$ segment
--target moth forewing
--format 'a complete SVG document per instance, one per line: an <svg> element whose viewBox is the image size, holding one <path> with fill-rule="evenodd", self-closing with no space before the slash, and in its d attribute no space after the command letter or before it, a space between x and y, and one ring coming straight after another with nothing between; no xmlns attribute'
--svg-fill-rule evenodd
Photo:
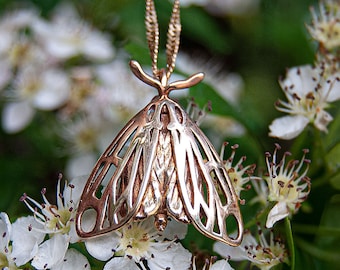
<svg viewBox="0 0 340 270"><path fill-rule="evenodd" d="M207 138L195 123L187 116L183 119L187 119L183 124L181 128L172 128L172 135L174 142L174 152L176 159L176 163L179 185L186 214L197 229L207 236L214 238L234 246L240 244L243 232L242 220L237 203L238 198L233 190L231 182L220 158ZM237 237L232 237L227 231L227 219L234 218L237 224ZM216 185L221 191L222 200L216 188Z"/></svg>
<svg viewBox="0 0 340 270"><path fill-rule="evenodd" d="M78 234L82 237L90 237L114 230L119 228L131 220L142 204L143 194L147 188L147 181L144 180L149 178L151 164L150 160L155 153L154 149L157 138L149 138L150 133L145 114L147 113L147 107L130 120L128 124L123 128L98 160L88 179L82 194L78 209L76 227ZM91 210L95 212L94 223L91 230L84 230L82 225L84 212ZM153 140L153 143L144 143Z"/></svg>

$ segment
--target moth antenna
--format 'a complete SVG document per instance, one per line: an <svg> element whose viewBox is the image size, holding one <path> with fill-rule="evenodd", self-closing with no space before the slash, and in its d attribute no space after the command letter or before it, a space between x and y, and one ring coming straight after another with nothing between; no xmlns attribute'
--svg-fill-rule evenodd
<svg viewBox="0 0 340 270"><path fill-rule="evenodd" d="M156 79L158 76L158 71L157 62L158 58L159 42L159 29L156 11L155 8L154 1L152 0L146 0L146 12L145 19L146 33L148 45L152 62L152 69L153 75Z"/></svg>
<svg viewBox="0 0 340 270"><path fill-rule="evenodd" d="M180 7L179 0L175 0L174 3L171 17L168 30L167 37L166 51L167 59L167 64L166 77L168 81L175 67L175 61L178 53L180 41L181 26L180 19Z"/></svg>
<svg viewBox="0 0 340 270"><path fill-rule="evenodd" d="M143 71L143 70L141 66L137 61L133 60L132 59L129 63L131 71L132 71L135 76L145 83L157 89L159 93L159 95L162 95L163 93L163 88L160 81L157 79L152 77Z"/></svg>
<svg viewBox="0 0 340 270"><path fill-rule="evenodd" d="M166 91L168 93L173 90L188 88L189 88L197 84L203 80L204 78L204 73L200 72L192 75L188 78L184 80L181 80L170 83L167 88Z"/></svg>

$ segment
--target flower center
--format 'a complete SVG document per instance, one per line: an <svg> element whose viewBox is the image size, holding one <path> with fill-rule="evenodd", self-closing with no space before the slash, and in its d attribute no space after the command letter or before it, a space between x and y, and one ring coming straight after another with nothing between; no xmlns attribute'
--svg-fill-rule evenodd
<svg viewBox="0 0 340 270"><path fill-rule="evenodd" d="M295 110L300 112L307 117L312 121L314 120L315 116L318 112L318 108L321 108L325 105L321 103L321 102L319 93L311 92L310 92L304 96L295 100Z"/></svg>
<svg viewBox="0 0 340 270"><path fill-rule="evenodd" d="M72 212L67 209L63 208L58 210L56 206L51 206L49 210L51 214L52 212L52 218L49 219L46 224L47 228L51 229L52 230L57 230L64 234L68 233L70 230L70 225L71 213Z"/></svg>
<svg viewBox="0 0 340 270"><path fill-rule="evenodd" d="M7 258L5 255L6 254L0 253L0 268L3 269L4 269L9 266Z"/></svg>
<svg viewBox="0 0 340 270"><path fill-rule="evenodd" d="M21 63L25 58L27 55L29 50L29 46L28 43L17 43L19 44L14 44L9 53L9 57L11 64L15 67L21 64Z"/></svg>
<svg viewBox="0 0 340 270"><path fill-rule="evenodd" d="M271 180L273 181L272 185L272 189L273 189L271 193L272 195L269 199L273 201L280 201L293 202L297 200L299 196L299 194L297 190L297 186L295 182L285 177L277 177Z"/></svg>
<svg viewBox="0 0 340 270"><path fill-rule="evenodd" d="M132 224L126 228L123 229L122 233L122 237L120 241L120 246L121 250L123 250L126 256L130 256L136 258L146 257L145 256L149 248L150 243L150 239L148 235L148 232L142 227L137 224Z"/></svg>
<svg viewBox="0 0 340 270"><path fill-rule="evenodd" d="M270 265L270 267L272 267L280 263L279 257L280 258L283 256L284 252L281 248L278 254L275 253L279 250L275 250L268 247L262 247L258 246L254 249L253 250L253 255L259 263L254 263L260 266L266 265Z"/></svg>
<svg viewBox="0 0 340 270"><path fill-rule="evenodd" d="M95 148L95 143L97 136L95 129L91 129L87 128L87 129L84 128L80 130L76 136L76 141L77 147L81 150L91 150Z"/></svg>
<svg viewBox="0 0 340 270"><path fill-rule="evenodd" d="M40 86L40 82L38 78L32 78L24 84L22 88L21 93L22 97L27 98L33 97L39 90Z"/></svg>
<svg viewBox="0 0 340 270"><path fill-rule="evenodd" d="M326 22L320 23L320 24L318 28L318 39L325 44L328 49L331 49L340 45L340 40L339 36L340 30L340 26L339 22L335 21L331 22Z"/></svg>
<svg viewBox="0 0 340 270"><path fill-rule="evenodd" d="M231 180L236 193L236 194L240 194L240 193L242 189L242 175L235 170L234 168L230 168L228 171L228 176L229 176Z"/></svg>

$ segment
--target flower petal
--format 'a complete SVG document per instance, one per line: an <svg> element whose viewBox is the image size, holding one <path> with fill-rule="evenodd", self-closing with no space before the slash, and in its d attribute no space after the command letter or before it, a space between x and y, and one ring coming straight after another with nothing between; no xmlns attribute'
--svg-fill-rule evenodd
<svg viewBox="0 0 340 270"><path fill-rule="evenodd" d="M82 155L78 155L70 158L66 166L66 175L67 175L72 178L79 177L77 176L89 175L96 161L96 156L92 153L83 153Z"/></svg>
<svg viewBox="0 0 340 270"><path fill-rule="evenodd" d="M12 230L12 227L9 218L7 214L3 212L1 212L0 215L0 253L5 252L7 249L8 251L8 245L10 238Z"/></svg>
<svg viewBox="0 0 340 270"><path fill-rule="evenodd" d="M69 183L69 185L72 185L72 189L71 187L66 188L63 192L63 196L67 201L71 200L75 203L73 204L78 204L79 201L84 187L85 186L88 175L84 175L82 176L74 177Z"/></svg>
<svg viewBox="0 0 340 270"><path fill-rule="evenodd" d="M12 255L15 260L16 264L20 266L26 263L33 258L33 256L37 253L38 249L38 245L42 242L46 234L42 232L43 226L37 222L33 216L29 216L27 217L20 217L13 223L12 228L13 228L11 237L12 243Z"/></svg>
<svg viewBox="0 0 340 270"><path fill-rule="evenodd" d="M165 230L162 233L162 238L165 239L172 240L176 238L180 239L184 239L187 233L188 227L188 225L184 223L171 219L168 223Z"/></svg>
<svg viewBox="0 0 340 270"><path fill-rule="evenodd" d="M269 136L288 140L297 137L303 130L307 125L309 122L308 118L305 117L301 115L296 115L294 116L286 116L278 118L273 121L269 127L270 131Z"/></svg>
<svg viewBox="0 0 340 270"><path fill-rule="evenodd" d="M228 261L226 260L220 260L216 261L211 267L210 270L234 270L230 265Z"/></svg>
<svg viewBox="0 0 340 270"><path fill-rule="evenodd" d="M82 49L84 54L94 60L107 60L111 59L114 55L114 49L110 42L109 38L103 34L99 32L95 31L92 31L87 37Z"/></svg>
<svg viewBox="0 0 340 270"><path fill-rule="evenodd" d="M106 235L91 239L85 241L85 245L87 250L90 254L90 255L99 260L104 261L105 261L112 257L119 244L119 240L118 235L114 232L111 233Z"/></svg>
<svg viewBox="0 0 340 270"><path fill-rule="evenodd" d="M294 67L289 69L286 75L286 79L284 81L280 82L281 84L282 89L288 89L289 93L294 93L300 97L305 96L311 91L313 91L317 85L318 81L314 79L316 78L320 78L320 75L318 73L318 69L314 68L313 67L309 65L305 65L305 66Z"/></svg>
<svg viewBox="0 0 340 270"><path fill-rule="evenodd" d="M134 260L123 257L115 257L106 263L103 270L115 270L119 269L130 270L134 270L139 269L136 264Z"/></svg>
<svg viewBox="0 0 340 270"><path fill-rule="evenodd" d="M247 260L248 258L247 254L243 251L245 246L254 245L254 246L258 245L257 241L256 240L250 233L245 233L242 242L240 246L234 247L227 245L221 242L215 242L213 246L213 251L225 258L229 258L234 261L236 261Z"/></svg>
<svg viewBox="0 0 340 270"><path fill-rule="evenodd" d="M330 91L327 97L327 102L332 102L336 101L340 99L340 82L339 77L340 79L340 73L336 73L329 77L328 80L329 82L330 80L331 84L330 86L327 82L324 86L329 87L327 88L331 87L330 89L326 89L322 90L326 93L328 91Z"/></svg>
<svg viewBox="0 0 340 270"><path fill-rule="evenodd" d="M55 267L54 267L50 270L68 270L73 269L80 270L85 269L90 269L90 265L87 258L82 254L76 250L74 249L68 249L65 256L63 260L60 264Z"/></svg>
<svg viewBox="0 0 340 270"><path fill-rule="evenodd" d="M271 209L267 217L266 226L268 228L272 228L275 223L280 220L283 219L289 215L289 210L288 210L286 202L282 201L280 201Z"/></svg>
<svg viewBox="0 0 340 270"><path fill-rule="evenodd" d="M9 133L15 133L20 131L26 127L31 121L33 117L34 113L33 109L27 101L21 101L23 102L18 102L10 103L6 104L3 110L2 119L2 125L5 131Z"/></svg>
<svg viewBox="0 0 340 270"><path fill-rule="evenodd" d="M191 264L191 260L192 254L187 250L179 243L174 243L162 250L160 249L156 250L159 252L153 252L153 256L148 260L148 266L151 270L174 269L189 269Z"/></svg>
<svg viewBox="0 0 340 270"><path fill-rule="evenodd" d="M321 109L319 113L317 113L316 118L314 121L314 123L315 127L322 131L327 132L327 127L329 123L333 120L333 117L326 111L322 110Z"/></svg>
<svg viewBox="0 0 340 270"><path fill-rule="evenodd" d="M34 257L32 261L32 266L38 269L43 269L56 267L60 263L61 263L65 256L69 243L67 235L58 234L54 234L53 237L45 241L40 245L37 253Z"/></svg>
<svg viewBox="0 0 340 270"><path fill-rule="evenodd" d="M35 95L34 99L34 103L35 107L44 110L53 110L57 108L63 104L68 99L70 92L70 86L68 78L64 73L58 70L54 70L50 69L52 70L48 70L42 74L42 86L39 92Z"/></svg>

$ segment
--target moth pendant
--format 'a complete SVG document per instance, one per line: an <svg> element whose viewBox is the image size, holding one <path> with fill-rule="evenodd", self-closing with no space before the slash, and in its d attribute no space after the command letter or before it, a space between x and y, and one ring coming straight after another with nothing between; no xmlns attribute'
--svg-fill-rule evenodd
<svg viewBox="0 0 340 270"><path fill-rule="evenodd" d="M169 83L169 78L173 70L178 49L180 28L179 17L179 1L175 1L169 28L167 48L168 64L166 69L157 70L158 36L158 28L153 1L147 0L147 10L146 21L149 46L153 62L153 76L147 75L136 61L131 61L130 66L132 71L139 79L153 87L157 88L158 93L148 105L133 117L119 133L99 159L88 179L82 194L76 218L76 228L80 237L91 237L103 234L118 229L132 221L139 221L153 215L155 219L155 227L160 231L164 230L170 217L180 222L191 223L203 234L213 239L235 246L241 243L243 232L243 224L238 205L238 200L229 177L221 159L208 139L196 124L178 104L168 96L170 91L190 87L200 82L204 77L203 73L197 73L185 80ZM91 226L85 226L87 213L95 214L96 218ZM236 224L236 234L227 230L229 222Z"/></svg>

